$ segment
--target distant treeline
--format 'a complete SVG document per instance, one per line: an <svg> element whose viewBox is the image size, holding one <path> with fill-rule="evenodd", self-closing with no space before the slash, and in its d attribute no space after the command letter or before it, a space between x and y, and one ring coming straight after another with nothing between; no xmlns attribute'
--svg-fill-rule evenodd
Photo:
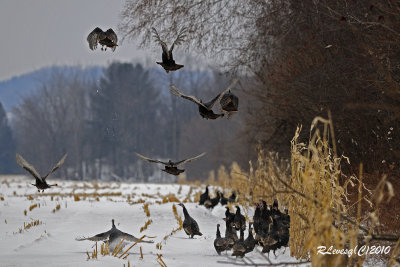
<svg viewBox="0 0 400 267"><path fill-rule="evenodd" d="M182 70L168 75L162 70L146 69L140 65L125 63L113 63L105 68L101 79L95 79L78 70L73 74L54 71L34 93L23 96L20 105L13 109L11 122L7 123L4 111L0 108L0 146L1 150L0 173L20 172L15 163L15 152L20 153L43 174L65 153L69 153L66 163L56 175L70 179L113 179L142 181L157 180L169 180L169 176L161 172L159 166L143 162L136 157L134 151L155 158L176 160L194 156L202 152L207 152L207 156L186 166L188 179L205 179L211 170L235 161L247 165L249 154L248 143L242 131L244 113L233 116L229 121L225 118L214 121L208 121L201 118L194 103L172 95L169 91L170 82L186 93L194 95L207 101L229 85L230 79L211 71L194 71Z"/></svg>

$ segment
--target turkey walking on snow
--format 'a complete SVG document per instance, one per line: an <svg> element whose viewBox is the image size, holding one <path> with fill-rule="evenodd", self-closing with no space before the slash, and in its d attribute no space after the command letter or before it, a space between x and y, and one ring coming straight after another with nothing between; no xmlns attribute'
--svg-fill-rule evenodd
<svg viewBox="0 0 400 267"><path fill-rule="evenodd" d="M236 229L239 230L243 230L243 232L246 228L246 221L245 217L241 214L240 207L238 206L236 206L236 213L234 219L234 224Z"/></svg>
<svg viewBox="0 0 400 267"><path fill-rule="evenodd" d="M97 49L97 45L100 44L101 46L101 50L107 51L107 47L111 48L112 51L116 51L115 50L118 45L117 46L118 39L116 34L111 28L109 29L105 32L101 29L97 27L87 36L87 40L89 44L89 49L93 50Z"/></svg>
<svg viewBox="0 0 400 267"><path fill-rule="evenodd" d="M232 203L236 202L236 197L237 199L236 192L234 191L232 191L231 195L228 199L228 202Z"/></svg>
<svg viewBox="0 0 400 267"><path fill-rule="evenodd" d="M198 223L190 216L184 204L182 203L177 204L182 207L184 215L183 228L186 234L191 238L192 238L196 235L202 236L202 234L199 229Z"/></svg>
<svg viewBox="0 0 400 267"><path fill-rule="evenodd" d="M114 223L114 219L112 219L112 228L109 230L105 232L95 235L91 237L80 237L75 239L78 241L88 240L97 242L100 241L109 241L109 243L115 242L115 241L119 242L121 238L122 239L125 238L125 241L136 242L149 243L153 243L153 241L150 241L140 240L134 236L127 233L123 232L116 228L115 224Z"/></svg>
<svg viewBox="0 0 400 267"><path fill-rule="evenodd" d="M221 237L220 228L219 230L220 224L217 224L216 240L215 238L214 243L214 247L218 254L221 255L221 252L226 250L226 241L225 239Z"/></svg>
<svg viewBox="0 0 400 267"><path fill-rule="evenodd" d="M217 206L220 200L220 192L217 192L217 193L216 197L208 200L204 202L204 206L209 209L213 209L216 205Z"/></svg>
<svg viewBox="0 0 400 267"><path fill-rule="evenodd" d="M221 191L220 196L220 202L222 206L227 205L228 201L228 197L227 199Z"/></svg>
<svg viewBox="0 0 400 267"><path fill-rule="evenodd" d="M232 226L234 222L233 222L235 217L235 213L231 213L229 208L227 205L226 209L225 214L226 219L230 221L232 224Z"/></svg>
<svg viewBox="0 0 400 267"><path fill-rule="evenodd" d="M249 223L249 227L248 236L244 241L244 242L246 249L246 253L248 253L254 250L255 244L256 246L256 241L253 236L252 229L251 225L253 224Z"/></svg>
<svg viewBox="0 0 400 267"><path fill-rule="evenodd" d="M53 186L57 186L57 184L53 184L51 185L47 184L46 180L48 176L54 172L59 168L61 167L65 160L67 156L67 154L65 154L61 160L52 168L48 174L43 177L40 176L40 175L33 166L26 161L21 155L17 154L16 155L16 160L18 164L32 175L35 179L35 184L31 185L35 186L38 190L39 193L41 189L43 193L45 191L44 190L49 188Z"/></svg>
<svg viewBox="0 0 400 267"><path fill-rule="evenodd" d="M236 241L232 248L233 251L232 256L241 257L242 259L245 255L246 251L246 247L244 241L244 232L242 229L240 232L240 239Z"/></svg>
<svg viewBox="0 0 400 267"><path fill-rule="evenodd" d="M177 162L173 162L170 160L167 162L165 162L153 159L148 158L138 153L135 153L137 156L144 160L154 163L158 163L163 164L165 165L165 169L161 170L163 171L176 176L185 171L184 169L178 169L177 167L183 164L196 160L201 157L205 155L207 153L203 153L195 157L183 160Z"/></svg>
<svg viewBox="0 0 400 267"><path fill-rule="evenodd" d="M199 205L204 205L205 202L210 199L209 194L209 190L207 185L206 188L205 192L200 195Z"/></svg>
<svg viewBox="0 0 400 267"><path fill-rule="evenodd" d="M238 239L236 232L236 231L233 227L233 222L226 218L224 218L224 220L226 224L225 237L224 237L226 244L226 250L230 250Z"/></svg>
<svg viewBox="0 0 400 267"><path fill-rule="evenodd" d="M180 65L175 63L172 52L175 45L179 45L183 42L185 37L186 37L186 28L184 28L179 32L178 36L169 49L168 48L167 44L163 41L161 39L156 29L152 27L153 34L156 42L157 42L161 45L162 49L162 62L155 62L160 65L164 68L166 72L179 70L179 69L184 67L184 65Z"/></svg>

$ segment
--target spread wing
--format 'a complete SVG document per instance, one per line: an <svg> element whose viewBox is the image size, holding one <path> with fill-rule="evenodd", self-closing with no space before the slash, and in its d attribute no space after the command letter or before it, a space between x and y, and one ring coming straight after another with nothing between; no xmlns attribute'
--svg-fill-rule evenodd
<svg viewBox="0 0 400 267"><path fill-rule="evenodd" d="M101 233L91 237L79 237L75 238L75 240L80 241L86 240L95 241L106 241L109 237L111 233L111 230L108 231L103 233Z"/></svg>
<svg viewBox="0 0 400 267"><path fill-rule="evenodd" d="M16 162L23 168L31 174L34 178L38 179L43 182L43 180L39 174L34 167L25 160L21 155L17 154L16 155Z"/></svg>
<svg viewBox="0 0 400 267"><path fill-rule="evenodd" d="M193 96L191 96L185 95L178 90L175 86L171 85L170 86L170 90L173 95L179 96L186 99L191 101L197 104L198 105L202 106L207 109L210 109L205 105L200 101L200 100Z"/></svg>
<svg viewBox="0 0 400 267"><path fill-rule="evenodd" d="M203 153L195 157L183 160L175 163L174 166L176 167L185 163L186 163L196 160L201 157L205 155L206 154L204 151Z"/></svg>
<svg viewBox="0 0 400 267"><path fill-rule="evenodd" d="M106 37L112 41L115 45L117 45L118 39L118 38L115 32L110 28L111 29L108 29L105 33ZM113 46L112 49L114 52L116 48L116 46Z"/></svg>
<svg viewBox="0 0 400 267"><path fill-rule="evenodd" d="M210 101L205 103L204 105L206 106L208 110L211 110L215 104L215 102L216 104L221 97L222 95L222 93L219 94L214 98Z"/></svg>
<svg viewBox="0 0 400 267"><path fill-rule="evenodd" d="M63 157L52 169L44 178L45 179L51 174L56 171L56 170L62 166L65 161L66 157L67 159L67 155L66 153Z"/></svg>
<svg viewBox="0 0 400 267"><path fill-rule="evenodd" d="M185 40L187 29L186 27L183 27L179 33L177 38L176 39L173 43L169 51L169 54L173 54L172 53L174 46L175 45L179 45Z"/></svg>
<svg viewBox="0 0 400 267"><path fill-rule="evenodd" d="M125 238L126 241L134 242L138 242L138 241L144 243L154 243L154 242L150 240L150 241L141 240L139 241L139 238L137 238L134 236L124 232L120 231L114 236L113 233L110 237L110 242L114 242L113 241L112 239L117 238L121 238L121 239Z"/></svg>
<svg viewBox="0 0 400 267"><path fill-rule="evenodd" d="M169 163L168 162L164 162L157 160L148 158L140 154L135 152L136 155L142 159L150 162L156 163L160 163L165 165L169 165Z"/></svg>
<svg viewBox="0 0 400 267"><path fill-rule="evenodd" d="M166 43L160 39L159 35L156 29L153 26L152 30L154 39L155 39L155 41L159 43L162 47L163 53L165 53L166 54L168 59L170 59L170 54L168 50L168 47Z"/></svg>
<svg viewBox="0 0 400 267"><path fill-rule="evenodd" d="M104 33L100 28L96 27L87 37L87 40L89 44L89 48L92 50L95 50L97 47L98 41L103 38Z"/></svg>

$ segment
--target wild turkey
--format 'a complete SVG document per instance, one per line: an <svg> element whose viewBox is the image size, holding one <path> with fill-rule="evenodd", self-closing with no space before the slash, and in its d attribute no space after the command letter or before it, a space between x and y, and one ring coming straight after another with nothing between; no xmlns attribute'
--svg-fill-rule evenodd
<svg viewBox="0 0 400 267"><path fill-rule="evenodd" d="M205 155L207 153L203 153L195 157L183 160L177 162L173 162L170 160L167 162L165 162L153 159L148 158L138 153L135 153L137 156L144 160L154 163L160 163L165 165L165 169L161 170L163 171L176 176L185 171L184 169L178 169L177 167L183 164L196 160L201 157Z"/></svg>
<svg viewBox="0 0 400 267"><path fill-rule="evenodd" d="M287 224L288 229L290 226L290 215L288 213L288 209L284 209L284 213L281 215L282 221L286 226Z"/></svg>
<svg viewBox="0 0 400 267"><path fill-rule="evenodd" d="M93 50L97 49L97 45L99 44L103 47L100 49L106 51L108 47L112 49L112 51L116 51L115 50L118 45L117 44L118 40L117 36L114 31L110 28L105 33L101 28L97 27L87 36L87 40L89 44L89 49Z"/></svg>
<svg viewBox="0 0 400 267"><path fill-rule="evenodd" d="M224 218L225 224L226 222L225 238L226 246L226 250L230 250L238 239L236 232L236 231L233 227L233 221L230 221L226 218Z"/></svg>
<svg viewBox="0 0 400 267"><path fill-rule="evenodd" d="M246 252L244 253L248 253L252 251L253 251L256 244L256 241L253 236L252 230L251 223L249 223L249 227L248 236L244 241L246 249Z"/></svg>
<svg viewBox="0 0 400 267"><path fill-rule="evenodd" d="M257 236L260 236L261 232L262 225L261 208L261 203L256 203L256 208L254 213L253 220L254 230Z"/></svg>
<svg viewBox="0 0 400 267"><path fill-rule="evenodd" d="M217 225L216 239L214 241L214 245L215 249L220 256L221 254L221 252L226 250L226 245L227 247L226 240L227 239L222 238L221 235L219 227L220 227L220 224L217 224Z"/></svg>
<svg viewBox="0 0 400 267"><path fill-rule="evenodd" d="M225 214L226 219L230 221L231 223L232 221L232 226L234 222L233 222L235 217L235 213L231 213L229 208L227 205L226 209Z"/></svg>
<svg viewBox="0 0 400 267"><path fill-rule="evenodd" d="M228 202L232 203L236 202L236 197L237 199L236 192L234 191L232 191L231 195L228 199Z"/></svg>
<svg viewBox="0 0 400 267"><path fill-rule="evenodd" d="M216 197L208 200L204 202L204 206L208 209L212 209L217 205L218 205L220 198L220 192L217 192L216 195Z"/></svg>
<svg viewBox="0 0 400 267"><path fill-rule="evenodd" d="M243 232L246 228L246 221L245 217L241 214L239 206L236 206L236 213L234 219L234 223L236 230L243 230Z"/></svg>
<svg viewBox="0 0 400 267"><path fill-rule="evenodd" d="M210 199L209 194L209 190L207 185L206 188L206 189L204 193L200 195L199 205L204 205L205 201L209 200Z"/></svg>
<svg viewBox="0 0 400 267"><path fill-rule="evenodd" d="M271 218L271 212L268 208L268 207L267 203L263 200L262 199L260 204L261 210L261 218L262 218L260 226L260 234L263 236L268 233L269 229L269 225L272 223Z"/></svg>
<svg viewBox="0 0 400 267"><path fill-rule="evenodd" d="M175 63L172 52L175 45L179 45L183 42L185 37L186 37L186 28L181 28L183 29L179 32L178 36L169 49L168 48L167 44L163 41L161 39L156 29L152 27L153 34L155 41L159 43L161 45L162 49L162 62L155 62L158 64L162 66L166 72L179 70L179 69L184 67L184 65L180 65Z"/></svg>
<svg viewBox="0 0 400 267"><path fill-rule="evenodd" d="M244 232L242 229L240 232L240 239L236 241L232 248L233 251L232 256L241 257L242 259L245 255L246 251L246 247L244 241Z"/></svg>
<svg viewBox="0 0 400 267"><path fill-rule="evenodd" d="M274 199L274 201L272 205L271 211L271 215L273 216L275 215L279 217L282 215L281 211L279 209L278 204L278 200L276 199Z"/></svg>
<svg viewBox="0 0 400 267"><path fill-rule="evenodd" d="M183 223L183 228L186 234L191 238L192 238L196 235L202 236L202 234L199 229L199 227L197 223L189 214L184 204L181 203L177 204L183 208L184 218L185 216Z"/></svg>
<svg viewBox="0 0 400 267"><path fill-rule="evenodd" d="M220 100L221 112L227 112L227 118L229 119L232 115L238 111L239 99L238 97L231 92L231 90L228 90L222 97ZM237 82L237 78L234 82L235 83Z"/></svg>
<svg viewBox="0 0 400 267"><path fill-rule="evenodd" d="M237 96L235 95L229 90L228 92L223 95L220 101L221 109L223 111L228 113L228 115L227 117L229 118L235 113L238 111L239 100Z"/></svg>
<svg viewBox="0 0 400 267"><path fill-rule="evenodd" d="M227 205L228 201L228 198L225 197L221 191L220 196L220 201L221 205Z"/></svg>
<svg viewBox="0 0 400 267"><path fill-rule="evenodd" d="M217 103L222 94L222 93L219 94L214 98L210 101L205 103L200 99L195 98L197 97L186 95L180 92L175 86L171 85L170 90L172 94L186 99L191 101L198 105L198 110L202 118L215 120L216 119L225 115L223 114L215 114L212 109L215 104L216 103Z"/></svg>
<svg viewBox="0 0 400 267"><path fill-rule="evenodd" d="M114 241L125 238L125 241L136 242L138 241L144 243L153 243L153 241L147 241L143 240L139 241L139 239L134 236L127 233L123 232L116 228L115 224L114 223L114 219L112 219L112 228L109 230L91 237L79 237L75 239L78 241L88 240L93 241L109 241L110 243Z"/></svg>
<svg viewBox="0 0 400 267"><path fill-rule="evenodd" d="M172 94L186 99L189 100L198 105L198 110L201 116L202 117L206 119L210 119L214 120L220 117L223 117L224 115L223 113L219 114L215 114L212 109L215 104L219 101L224 94L234 86L235 82L234 82L226 89L215 97L210 101L205 103L200 99L198 99L194 96L186 95L179 91L180 90L175 87L176 86L170 85L170 90Z"/></svg>
<svg viewBox="0 0 400 267"><path fill-rule="evenodd" d="M262 253L266 253L267 252L269 253L270 250L273 250L275 252L276 249L280 247L279 240L280 242L278 231L279 229L277 220L273 216L273 220L272 223L270 223L268 232L267 233L262 242L263 244L263 248Z"/></svg>
<svg viewBox="0 0 400 267"><path fill-rule="evenodd" d="M39 193L41 189L43 193L45 191L44 190L54 186L57 186L57 184L53 184L51 185L46 182L47 177L54 172L63 165L64 162L67 156L67 154L65 154L59 162L52 168L48 174L43 177L40 176L40 175L33 166L33 165L29 164L21 155L17 154L16 155L16 162L23 168L31 174L35 179L35 184L31 184L34 186L38 189Z"/></svg>

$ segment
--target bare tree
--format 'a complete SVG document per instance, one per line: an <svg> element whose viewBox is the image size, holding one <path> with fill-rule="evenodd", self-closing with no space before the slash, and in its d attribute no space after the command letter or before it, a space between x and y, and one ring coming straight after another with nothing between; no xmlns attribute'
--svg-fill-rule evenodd
<svg viewBox="0 0 400 267"><path fill-rule="evenodd" d="M84 90L88 87L84 77L79 76L79 73L74 73L70 75L54 72L47 81L43 81L42 87L35 93L23 99L21 105L14 110L16 115L15 130L18 148L18 152L30 159L35 166L38 166L39 171L46 171L50 162L68 152L70 156L66 165L73 168L74 172L69 175L69 178L77 177L82 178L83 174L82 164L83 160L83 153L85 142L85 125L87 105L87 92ZM64 176L67 175L64 168Z"/></svg>

